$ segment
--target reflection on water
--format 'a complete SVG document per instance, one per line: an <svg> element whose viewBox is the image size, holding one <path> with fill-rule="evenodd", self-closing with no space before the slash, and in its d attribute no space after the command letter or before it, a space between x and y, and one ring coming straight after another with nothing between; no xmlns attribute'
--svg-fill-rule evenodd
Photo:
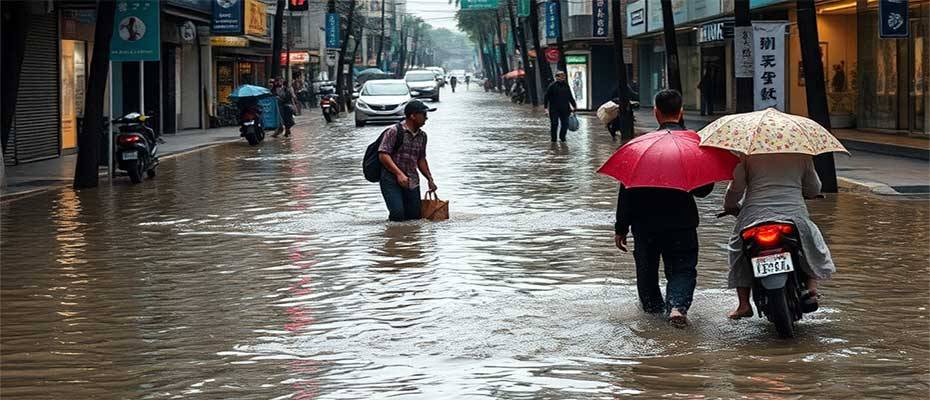
<svg viewBox="0 0 930 400"><path fill-rule="evenodd" d="M637 309L632 258L611 247L615 183L593 172L617 146L592 118L564 144L549 145L546 119L502 101L487 108L490 95L466 92L448 96L428 122L429 157L443 197L451 200L452 220L441 222L388 223L377 185L363 180L359 166L363 149L384 127L355 128L344 118L324 131L315 120L289 139L272 140L257 148L235 144L186 155L164 163L157 179L133 187L125 183L77 193L65 189L2 205L0 288L0 390L9 398L461 398L613 398L622 396L690 398L926 398L930 376L928 369L928 208L926 202L845 194L810 203L811 212L829 240L840 273L824 286L823 309L801 322L797 340L777 341L772 326L760 319L729 321L723 316L736 300L726 288L725 244L733 221L712 218L722 199L722 188L699 202L702 212L700 274L690 328L680 332Z"/></svg>

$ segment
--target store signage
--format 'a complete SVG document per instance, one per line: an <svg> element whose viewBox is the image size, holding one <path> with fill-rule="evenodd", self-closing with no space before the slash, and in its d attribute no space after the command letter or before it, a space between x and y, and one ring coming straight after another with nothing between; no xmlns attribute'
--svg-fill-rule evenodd
<svg viewBox="0 0 930 400"><path fill-rule="evenodd" d="M594 4L593 11L593 37L607 37L608 33L608 25L609 17L608 0L593 0Z"/></svg>
<svg viewBox="0 0 930 400"><path fill-rule="evenodd" d="M715 22L702 25L698 32L698 43L704 43L720 41L733 37L733 21L721 21L719 22Z"/></svg>
<svg viewBox="0 0 930 400"><path fill-rule="evenodd" d="M245 34L257 36L268 36L268 28L267 5L259 0L245 0Z"/></svg>
<svg viewBox="0 0 930 400"><path fill-rule="evenodd" d="M326 40L326 47L331 49L340 48L340 21L338 13L327 13L326 16L325 32Z"/></svg>
<svg viewBox="0 0 930 400"><path fill-rule="evenodd" d="M249 47L249 40L243 37L231 36L210 36L210 45L214 47Z"/></svg>
<svg viewBox="0 0 930 400"><path fill-rule="evenodd" d="M585 55L567 55L566 54L565 59L566 64L587 64L587 56Z"/></svg>
<svg viewBox="0 0 930 400"><path fill-rule="evenodd" d="M286 53L282 52L280 58L280 65L288 64L288 60L292 64L305 64L310 62L310 56L308 52L304 51L302 52L294 52Z"/></svg>
<svg viewBox="0 0 930 400"><path fill-rule="evenodd" d="M753 54L753 29L750 25L746 27L734 27L734 66L736 78L753 78L753 65L754 61Z"/></svg>
<svg viewBox="0 0 930 400"><path fill-rule="evenodd" d="M553 64L558 62L560 58L560 54L557 48L550 47L545 50L545 55L546 61Z"/></svg>
<svg viewBox="0 0 930 400"><path fill-rule="evenodd" d="M308 11L309 7L309 0L288 0L288 10L293 11Z"/></svg>
<svg viewBox="0 0 930 400"><path fill-rule="evenodd" d="M880 38L905 38L909 37L909 27L908 0L879 0L879 16Z"/></svg>
<svg viewBox="0 0 930 400"><path fill-rule="evenodd" d="M244 30L243 23L243 4L244 0L215 0L213 4L213 9L212 30L214 34L229 35L236 35L243 34Z"/></svg>
<svg viewBox="0 0 930 400"><path fill-rule="evenodd" d="M331 67L335 66L337 64L338 56L338 52L334 51L327 51L326 54L326 64Z"/></svg>
<svg viewBox="0 0 930 400"><path fill-rule="evenodd" d="M518 17L529 17L531 12L531 0L518 0Z"/></svg>
<svg viewBox="0 0 930 400"><path fill-rule="evenodd" d="M630 25L635 26L643 24L645 21L645 9L640 8L630 12Z"/></svg>
<svg viewBox="0 0 930 400"><path fill-rule="evenodd" d="M124 0L117 3L112 37L110 47L110 60L115 61L160 61L160 3L156 0Z"/></svg>
<svg viewBox="0 0 930 400"><path fill-rule="evenodd" d="M553 1L551 0L546 2L546 38L551 39L555 39L559 37L561 23L559 9L559 5L558 1Z"/></svg>
<svg viewBox="0 0 930 400"><path fill-rule="evenodd" d="M785 67L783 63L785 59L785 28L788 22L753 22L753 43L754 71L753 75L754 81L754 110L761 110L772 107L785 112L785 98L787 94L785 90Z"/></svg>
<svg viewBox="0 0 930 400"><path fill-rule="evenodd" d="M497 9L499 6L499 0L461 0L460 4L461 10L474 10L493 9Z"/></svg>

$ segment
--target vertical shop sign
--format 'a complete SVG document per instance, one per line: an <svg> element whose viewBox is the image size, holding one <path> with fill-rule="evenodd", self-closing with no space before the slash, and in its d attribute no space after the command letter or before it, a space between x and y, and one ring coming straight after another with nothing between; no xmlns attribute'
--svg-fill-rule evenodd
<svg viewBox="0 0 930 400"><path fill-rule="evenodd" d="M213 16L212 23L212 30L214 34L229 35L240 35L244 33L243 16L243 7L244 0L214 0L212 7L212 12Z"/></svg>
<svg viewBox="0 0 930 400"><path fill-rule="evenodd" d="M880 38L905 38L909 37L908 8L909 7L908 0L879 0L879 16Z"/></svg>
<svg viewBox="0 0 930 400"><path fill-rule="evenodd" d="M160 8L158 0L124 0L117 3L115 19L112 38L110 55L111 61L160 61Z"/></svg>
<svg viewBox="0 0 930 400"><path fill-rule="evenodd" d="M785 59L784 39L786 22L753 22L754 89L755 87L754 110L761 110L772 107L785 112L785 67L783 63Z"/></svg>
<svg viewBox="0 0 930 400"><path fill-rule="evenodd" d="M746 27L734 27L734 66L736 78L753 78L753 65L754 61L753 54L753 29L750 25Z"/></svg>
<svg viewBox="0 0 930 400"><path fill-rule="evenodd" d="M518 0L518 17L529 17L530 15L531 0Z"/></svg>
<svg viewBox="0 0 930 400"><path fill-rule="evenodd" d="M257 36L268 36L268 24L267 5L258 0L246 0L245 21L245 34Z"/></svg>
<svg viewBox="0 0 930 400"><path fill-rule="evenodd" d="M607 37L608 33L608 18L609 13L607 0L591 0L594 2L593 7L593 37Z"/></svg>
<svg viewBox="0 0 930 400"><path fill-rule="evenodd" d="M559 4L557 0L551 0L546 2L546 38L550 39L554 39L558 38L560 29L560 23Z"/></svg>
<svg viewBox="0 0 930 400"><path fill-rule="evenodd" d="M326 47L330 49L335 49L340 48L340 24L339 15L336 13L326 13Z"/></svg>

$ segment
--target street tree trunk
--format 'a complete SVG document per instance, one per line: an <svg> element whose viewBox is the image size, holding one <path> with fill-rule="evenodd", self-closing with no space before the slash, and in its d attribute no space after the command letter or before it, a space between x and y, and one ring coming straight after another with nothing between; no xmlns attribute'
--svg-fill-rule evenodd
<svg viewBox="0 0 930 400"><path fill-rule="evenodd" d="M351 94L354 94L354 88L351 83L353 78L356 54L357 54L361 40L356 40L350 58L350 65L346 79L347 89L350 95L344 97L344 107L348 110L352 111L352 103L353 99ZM362 34L360 31L359 38Z"/></svg>
<svg viewBox="0 0 930 400"><path fill-rule="evenodd" d="M347 24L344 36L340 45L340 50L338 58L336 77L336 93L340 96L346 96L345 89L344 74L344 70L346 63L345 57L347 50L349 37L352 32L354 21L356 5L356 0L350 0Z"/></svg>
<svg viewBox="0 0 930 400"><path fill-rule="evenodd" d="M515 16L513 9L513 2L510 0L507 4L509 17L510 17L512 31L514 36L514 41L519 47L521 55L521 59L525 73L524 78L524 84L531 102L534 107L538 105L538 100L536 96L537 89L534 78L531 83L530 79L535 77L535 68L529 63L528 50L525 33L522 25Z"/></svg>
<svg viewBox="0 0 930 400"><path fill-rule="evenodd" d="M613 0L611 3L611 8L613 24L613 38L617 64L618 96L622 112L619 116L621 119L621 140L628 140L633 138L633 114L632 109L629 104L628 81L626 64L624 58L623 51L624 49L622 23L621 15L621 0Z"/></svg>
<svg viewBox="0 0 930 400"><path fill-rule="evenodd" d="M559 7L558 8L559 16L558 20L559 24L557 39L557 48L559 53L559 57L558 66L559 71L566 72L566 64L563 44L564 42L564 24L562 23L563 19L564 12L562 4L564 2L560 0L550 0L557 2Z"/></svg>
<svg viewBox="0 0 930 400"><path fill-rule="evenodd" d="M682 87L680 75L677 42L675 30L671 0L661 0L661 4L663 16L663 27L665 44L668 84L669 88L676 90L682 94Z"/></svg>
<svg viewBox="0 0 930 400"><path fill-rule="evenodd" d="M532 40L534 49L536 50L536 62L539 69L541 82L540 93L544 92L552 80L551 71L540 44L539 23L539 14L538 5L535 0L530 0L531 2L529 22L531 33L530 40Z"/></svg>
<svg viewBox="0 0 930 400"><path fill-rule="evenodd" d="M275 13L273 21L272 61L271 72L271 78L276 79L281 77L280 68L280 58L283 46L282 42L283 36L283 18L285 6L285 0L277 0Z"/></svg>
<svg viewBox="0 0 930 400"><path fill-rule="evenodd" d="M382 68L386 70L387 68L382 65L382 57L383 49L385 34L385 0L381 0L381 18L380 37L378 43L378 51L376 59L377 68Z"/></svg>
<svg viewBox="0 0 930 400"><path fill-rule="evenodd" d="M403 78L405 73L407 53L406 45L407 37L407 30L408 30L406 17L402 17L401 28L399 37L400 41L399 48L399 53L397 59L398 65L397 69L395 73L397 79Z"/></svg>
<svg viewBox="0 0 930 400"><path fill-rule="evenodd" d="M736 77L736 113L752 112L754 108L753 103L754 102L753 91L754 82L752 77ZM735 20L735 27L748 28L751 35L750 0L735 0L734 4ZM734 37L734 43L740 38ZM740 55L733 55L737 57Z"/></svg>
<svg viewBox="0 0 930 400"><path fill-rule="evenodd" d="M10 133L12 129L13 117L17 100L19 81L22 63L24 57L25 43L29 26L29 14L27 10L28 4L24 1L7 1L0 5L2 13L2 32L0 50L2 56L0 68L3 72L0 76L0 112L1 126L0 143L2 143L2 151L6 149Z"/></svg>
<svg viewBox="0 0 930 400"><path fill-rule="evenodd" d="M819 45L819 36L816 21L816 14L813 0L799 0L796 2L797 8L797 19L806 86L808 113L811 119L817 122L829 131L832 127L830 123L825 84L825 79ZM828 193L836 193L838 189L833 153L825 153L814 157L815 168L822 183L822 191Z"/></svg>
<svg viewBox="0 0 930 400"><path fill-rule="evenodd" d="M503 91L509 95L510 88L503 79L502 75L510 71L510 67L508 61L506 51L506 39L503 34L501 26L502 25L500 9L495 11L497 23L495 31L498 39L498 45L501 62L502 72L498 79L499 79L503 86Z"/></svg>
<svg viewBox="0 0 930 400"><path fill-rule="evenodd" d="M93 53L87 81L84 110L83 126L77 138L78 146L78 153L73 187L77 189L97 187L98 183L101 134L104 130L103 117L104 100L109 71L110 57L110 43L113 31L116 6L115 2L111 0L100 0L97 5ZM108 151L112 151L112 142L106 146Z"/></svg>

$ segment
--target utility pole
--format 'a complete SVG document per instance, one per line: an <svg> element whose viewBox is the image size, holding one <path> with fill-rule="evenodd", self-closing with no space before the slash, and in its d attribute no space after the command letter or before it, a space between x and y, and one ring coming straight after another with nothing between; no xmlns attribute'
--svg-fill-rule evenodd
<svg viewBox="0 0 930 400"><path fill-rule="evenodd" d="M382 60L383 46L385 34L385 0L381 0L381 21L380 36L378 44L378 50L377 54L376 59L377 68L387 69L382 64Z"/></svg>
<svg viewBox="0 0 930 400"><path fill-rule="evenodd" d="M810 118L818 123L828 130L831 130L825 84L825 79L819 45L819 36L816 21L816 14L813 0L797 0L797 19L806 86L807 105ZM814 157L815 168L822 183L822 191L828 193L836 193L838 190L834 159L832 151Z"/></svg>
<svg viewBox="0 0 930 400"><path fill-rule="evenodd" d="M678 53L676 36L672 9L671 0L661 0L661 4L663 16L663 26L666 55L667 73L667 77L669 88L676 90L682 94L682 87L680 75Z"/></svg>
<svg viewBox="0 0 930 400"><path fill-rule="evenodd" d="M524 30L521 23L515 17L512 6L512 0L508 0L507 6L514 38L514 43L517 43L520 49L521 59L524 70L524 83L526 87L528 96L529 96L534 107L538 106L538 100L536 95L535 76L535 68L530 64L528 54L528 48ZM534 80L530 82L531 77Z"/></svg>
<svg viewBox="0 0 930 400"><path fill-rule="evenodd" d="M736 76L736 113L752 112L754 109L753 104L754 100L753 93L753 76L745 77ZM740 34L748 32L750 45L752 42L752 26L750 16L750 0L735 0L734 5L736 31L734 35L734 44L741 40ZM734 48L734 58L739 59L740 55L735 53L740 48ZM747 50L751 51L751 46Z"/></svg>
<svg viewBox="0 0 930 400"><path fill-rule="evenodd" d="M531 3L529 20L529 24L531 33L530 39L533 43L536 54L537 65L539 68L541 82L540 91L544 91L545 89L552 80L551 74L551 70L547 62L540 44L539 29L539 16L538 5L535 0L529 0ZM531 78L535 81L535 77Z"/></svg>
<svg viewBox="0 0 930 400"><path fill-rule="evenodd" d="M283 24L283 14L285 6L285 0L277 0L275 14L273 22L272 60L273 60L271 68L271 77L274 79L281 77L280 70L280 59L282 48Z"/></svg>
<svg viewBox="0 0 930 400"><path fill-rule="evenodd" d="M567 70L563 45L564 24L562 23L564 12L561 0L550 0L555 1L558 5L558 14L559 12L558 22L559 26L557 38L557 48L559 53L558 70L567 73Z"/></svg>
<svg viewBox="0 0 930 400"><path fill-rule="evenodd" d="M611 18L613 21L613 38L617 64L618 97L620 102L622 113L618 118L621 118L621 140L628 140L633 138L633 114L628 95L628 81L626 64L624 58L623 33L621 20L621 0L612 0L611 7Z"/></svg>

